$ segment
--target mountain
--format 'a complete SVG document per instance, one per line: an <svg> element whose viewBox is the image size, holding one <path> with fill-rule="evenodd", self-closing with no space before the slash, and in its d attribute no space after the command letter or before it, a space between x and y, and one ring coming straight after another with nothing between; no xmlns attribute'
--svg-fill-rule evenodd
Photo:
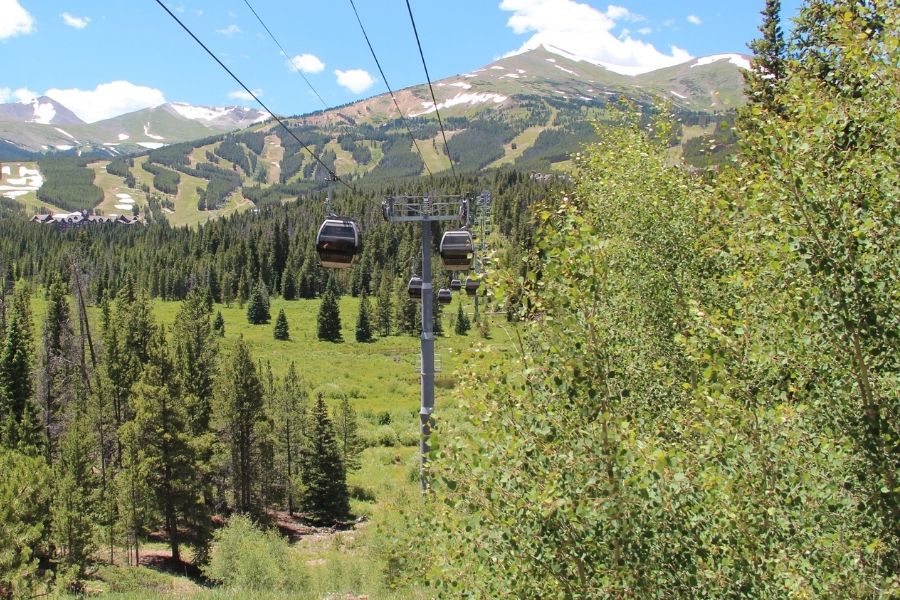
<svg viewBox="0 0 900 600"><path fill-rule="evenodd" d="M292 130L289 134L258 111L236 107L216 108L170 103L94 123L53 124L35 121L35 115L50 115L48 109L5 111L0 123L0 161L27 161L28 151L38 152L37 164L11 165L7 178L0 177L0 193L29 206L41 199L47 208L75 206L111 213L130 207L156 206L160 216L176 224L194 224L235 211L296 198L322 187L329 169L346 181L370 180L380 184L432 174L469 173L505 168L542 173L567 171L573 167L571 156L598 137L593 125L611 117L605 109L624 100L647 110L666 102L677 118L671 158L702 169L716 166L735 148L734 108L744 103L742 69L749 64L747 56L729 54L700 58L638 76L624 75L554 47L543 47L499 59L477 69L433 82L434 92L447 138L447 152L428 85L417 85L394 92L405 119L401 120L390 94L383 94L323 111L282 118ZM45 191L34 190L36 184L21 183L23 169L43 173L40 154L91 152L89 160L73 160L73 168L90 169L104 199L86 206L79 191L65 192L66 182L50 181ZM131 157L110 165L97 157ZM311 157L304 147L311 149L323 163ZM65 112L53 106L54 116Z"/></svg>
<svg viewBox="0 0 900 600"><path fill-rule="evenodd" d="M137 111L89 124L84 122L61 104L47 97L40 97L29 103L12 103L0 105L0 139L23 150L33 152L69 152L106 154L112 156L137 152L169 144L207 137L247 127L268 118L267 114L257 110L234 106L221 108L188 105L184 103L171 103Z"/></svg>
<svg viewBox="0 0 900 600"><path fill-rule="evenodd" d="M40 96L28 102L21 102L0 104L0 121L10 121L26 123L35 123L49 125L70 125L83 124L84 122L68 109L58 102L46 96Z"/></svg>
<svg viewBox="0 0 900 600"><path fill-rule="evenodd" d="M738 54L727 54L701 58L636 76L623 75L552 46L542 46L532 50L500 59L478 69L434 82L434 89L441 114L449 116L472 115L483 110L510 109L521 104L524 99L550 98L588 105L605 104L609 99L624 96L639 103L651 105L664 98L679 109L694 112L714 113L735 108L743 103L743 81L741 70L749 67L749 57ZM389 95L384 94L325 111L320 111L299 117L298 121L306 124L367 123L376 124L397 118L397 110ZM428 115L435 111L427 85L418 85L394 92L398 103L405 115L412 117Z"/></svg>

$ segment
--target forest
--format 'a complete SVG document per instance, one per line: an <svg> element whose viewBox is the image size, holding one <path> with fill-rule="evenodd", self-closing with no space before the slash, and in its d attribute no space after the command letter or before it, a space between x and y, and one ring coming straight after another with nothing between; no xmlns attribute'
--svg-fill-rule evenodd
<svg viewBox="0 0 900 600"><path fill-rule="evenodd" d="M596 124L566 122L585 137L571 178L542 178L518 171L395 182L387 174L413 171L410 144L384 139L386 175L358 181L354 193L335 187L336 210L356 217L365 234L361 255L352 269L333 274L317 267L313 234L323 215L324 191L292 181L256 191L258 210L179 230L160 220L142 228L56 229L26 226L6 211L0 225L2 304L0 371L0 597L78 594L96 566L123 552L134 563L152 536L202 572L207 581L244 598L267 592L304 597L312 570L272 525L273 511L295 513L312 525L342 526L353 519L347 476L376 449L361 440L357 398L317 396L304 379L303 350L282 375L254 356L243 336L224 345L222 312L238 313L279 340L295 334L282 309L273 320L270 309L319 298L315 339L341 344L341 295L358 307L356 341L418 334L416 308L404 290L421 241L412 227L390 227L377 210L383 196L471 189L492 191L489 269L481 292L507 350L462 337L466 366L444 380L451 402L434 422L426 492L378 512L379 549L371 551L380 593L392 598L892 598L900 595L900 260L900 94L900 8L888 1L809 0L786 37L781 29L778 0L768 0L746 87L748 105L716 125L712 140L739 145L736 156L704 155L698 168L671 165L671 138L682 123L663 108L608 107ZM188 145L150 153L148 163L175 174L186 165ZM263 140L249 137L216 154L235 164L250 157ZM157 306L176 311L171 326L160 326L153 314ZM553 153L559 141L548 137L540 143ZM466 325L461 303L453 326Z"/></svg>

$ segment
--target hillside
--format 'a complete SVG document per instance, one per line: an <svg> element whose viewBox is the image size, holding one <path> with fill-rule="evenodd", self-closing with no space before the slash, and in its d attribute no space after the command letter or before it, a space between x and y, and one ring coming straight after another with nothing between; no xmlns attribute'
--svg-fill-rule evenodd
<svg viewBox="0 0 900 600"><path fill-rule="evenodd" d="M703 168L721 161L735 142L731 127L733 109L743 103L741 69L749 63L741 55L717 55L634 77L619 74L552 47L541 48L500 59L473 71L433 82L435 93L448 138L449 156L445 148L428 87L421 85L395 91L396 99L407 120L402 122L389 95L384 94L325 111L285 118L293 133L289 134L258 111L234 107L217 109L174 103L138 111L100 122L57 125L53 119L67 114L62 106L28 107L30 122L0 120L0 139L16 139L20 148L70 154L90 154L102 159L80 167L93 170L103 201L94 209L109 214L117 210L119 194L129 194L139 212L157 211L157 216L178 225L194 224L247 207L295 198L323 186L327 171L298 143L299 139L342 179L385 181L449 172L474 173L488 169L509 168L527 171L567 171L571 166L570 155L596 138L592 122L603 119L604 108L625 98L648 112L667 102L680 120L672 157ZM107 159L136 154L145 155L120 168L119 178L106 176ZM56 199L38 191L40 200L53 206ZM9 159L22 160L22 155L10 154ZM0 118L10 119L8 109Z"/></svg>

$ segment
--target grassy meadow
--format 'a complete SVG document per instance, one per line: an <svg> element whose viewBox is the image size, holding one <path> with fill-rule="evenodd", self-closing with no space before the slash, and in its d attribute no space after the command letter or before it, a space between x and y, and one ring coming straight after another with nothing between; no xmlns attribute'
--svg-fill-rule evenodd
<svg viewBox="0 0 900 600"><path fill-rule="evenodd" d="M348 474L352 514L366 518L354 530L306 536L293 544L290 551L298 553L308 578L306 598L383 598L391 600L425 598L420 590L392 590L385 588L386 541L399 525L398 509L422 502L418 484L418 412L420 393L418 366L419 338L409 335L378 337L371 343L357 343L354 336L359 300L345 295L340 301L343 343L322 342L316 338L316 320L321 300L271 301L272 322L264 325L249 325L244 307L215 305L212 312L221 311L226 325L221 351L226 355L241 336L249 344L254 359L264 366L269 364L275 378L283 377L292 361L313 395L320 391L333 406L341 395L348 395L359 416L360 434L366 446L361 459L361 470ZM457 382L463 369L482 369L503 355L513 345L503 317L492 319L488 339L473 327L465 337L452 333L459 300L470 317L473 309L470 297L456 295L452 304L444 307L442 322L445 334L435 340L442 370L436 377L436 420L456 418ZM243 593L208 586L183 575L167 573L154 568L107 565L105 551L97 551L98 560L85 589L106 598L136 599L164 598L289 598L297 595ZM157 321L171 327L181 303L156 301L153 306ZM291 340L279 342L273 338L274 319L283 307L289 323ZM35 294L32 307L36 323L41 323L47 307L42 294ZM167 546L159 542L145 542L143 552L167 552ZM99 322L99 308L91 307L89 315L95 324Z"/></svg>

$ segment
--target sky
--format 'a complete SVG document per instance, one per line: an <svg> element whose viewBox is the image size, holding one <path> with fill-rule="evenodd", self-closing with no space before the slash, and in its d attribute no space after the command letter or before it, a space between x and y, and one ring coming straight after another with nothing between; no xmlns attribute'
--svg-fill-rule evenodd
<svg viewBox="0 0 900 600"><path fill-rule="evenodd" d="M166 102L182 102L205 106L241 105L256 108L260 106L153 0L0 0L0 102L27 102L39 95L51 96L88 123ZM613 3L590 0L409 0L432 81L468 72L504 56L548 43L622 73L635 74L713 54L734 52L749 53L747 43L757 36L763 0L618 0ZM388 90L356 21L350 0L160 0L272 110L283 115L298 115L384 93ZM391 89L397 90L426 81L405 0L353 0ZM788 27L802 0L782 0L783 20ZM259 16L286 53L277 46L253 12Z"/></svg>

